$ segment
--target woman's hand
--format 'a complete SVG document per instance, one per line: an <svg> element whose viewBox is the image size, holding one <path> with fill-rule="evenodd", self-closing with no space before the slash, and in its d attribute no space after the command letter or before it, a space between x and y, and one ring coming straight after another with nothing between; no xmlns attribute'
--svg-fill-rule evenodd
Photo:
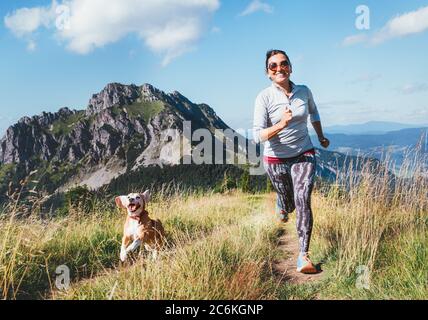
<svg viewBox="0 0 428 320"><path fill-rule="evenodd" d="M322 147L327 148L329 148L327 147L331 144L330 143L329 139L328 139L323 136L324 137L319 137L319 141Z"/></svg>
<svg viewBox="0 0 428 320"><path fill-rule="evenodd" d="M282 118L278 124L281 129L285 129L283 128L287 127L293 116L292 115L292 111L287 107Z"/></svg>
<svg viewBox="0 0 428 320"><path fill-rule="evenodd" d="M292 118L292 111L287 107L282 118L279 122L272 126L261 131L260 134L260 141L263 142L269 140L275 136L280 132L286 127L287 127L289 123Z"/></svg>

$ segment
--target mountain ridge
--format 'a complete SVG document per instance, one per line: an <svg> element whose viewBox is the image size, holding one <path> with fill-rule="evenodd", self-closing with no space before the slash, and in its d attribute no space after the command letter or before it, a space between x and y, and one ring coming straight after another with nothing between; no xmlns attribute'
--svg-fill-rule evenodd
<svg viewBox="0 0 428 320"><path fill-rule="evenodd" d="M428 124L422 125L412 124L408 124L396 122L382 121L367 121L369 122L362 123L343 125L336 125L325 127L324 130L326 133L333 134L346 134L350 135L364 134L382 134L394 131L410 128L428 127Z"/></svg>

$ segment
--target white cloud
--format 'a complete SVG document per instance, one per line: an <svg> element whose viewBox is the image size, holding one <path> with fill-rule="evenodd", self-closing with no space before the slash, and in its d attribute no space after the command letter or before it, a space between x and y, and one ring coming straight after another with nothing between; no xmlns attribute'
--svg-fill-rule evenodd
<svg viewBox="0 0 428 320"><path fill-rule="evenodd" d="M267 3L263 2L259 0L254 0L244 9L245 10L238 15L243 16L244 16L252 14L256 12L261 11L267 13L273 13L273 7Z"/></svg>
<svg viewBox="0 0 428 320"><path fill-rule="evenodd" d="M367 35L363 34L359 34L355 35L349 36L344 39L342 43L343 46L349 46L353 45L367 41Z"/></svg>
<svg viewBox="0 0 428 320"><path fill-rule="evenodd" d="M428 84L424 83L413 83L409 84L406 84L400 88L398 89L404 94L412 94L414 93L428 91Z"/></svg>
<svg viewBox="0 0 428 320"><path fill-rule="evenodd" d="M398 15L390 20L378 31L371 35L365 34L360 34L346 37L343 41L342 44L346 46L353 45L360 43L368 42L375 45L394 38L403 37L423 32L428 30L428 6L427 6L411 12Z"/></svg>
<svg viewBox="0 0 428 320"><path fill-rule="evenodd" d="M34 39L33 33L37 31L41 27L47 28L51 27L52 22L55 18L55 12L57 5L56 1L54 0L51 5L46 7L24 8L19 9L15 11L11 14L7 14L4 19L4 23L7 28L11 30L16 37L25 39L27 42L27 51L34 51L36 48L36 43Z"/></svg>
<svg viewBox="0 0 428 320"><path fill-rule="evenodd" d="M5 26L11 30L16 36L20 37L24 37L30 35L42 26L49 27L52 21L55 17L55 13L56 1L53 1L51 6L47 7L23 8L19 9L15 11L11 14L7 14L4 19Z"/></svg>
<svg viewBox="0 0 428 320"><path fill-rule="evenodd" d="M63 0L59 5L55 0L49 7L23 8L5 16L5 24L16 36L30 36L41 27L53 30L58 39L65 42L68 49L79 54L86 54L100 47L116 42L130 34L136 34L145 44L148 48L155 52L163 55L163 65L167 64L173 59L193 49L206 30L209 19L219 7L219 0L166 0L162 1L154 0ZM67 28L58 28L59 19L67 18ZM65 5L68 9L67 16L57 10L60 5Z"/></svg>
<svg viewBox="0 0 428 320"><path fill-rule="evenodd" d="M351 84L362 83L371 83L376 80L380 79L382 76L381 74L377 73L364 73L353 79L347 82Z"/></svg>
<svg viewBox="0 0 428 320"><path fill-rule="evenodd" d="M29 40L27 46L27 50L31 52L35 51L37 47L36 42L33 40Z"/></svg>
<svg viewBox="0 0 428 320"><path fill-rule="evenodd" d="M408 36L409 35L422 32L428 29L428 6L427 6L414 11L400 15L392 19L378 32L372 37L371 41L375 44L380 43L392 38Z"/></svg>

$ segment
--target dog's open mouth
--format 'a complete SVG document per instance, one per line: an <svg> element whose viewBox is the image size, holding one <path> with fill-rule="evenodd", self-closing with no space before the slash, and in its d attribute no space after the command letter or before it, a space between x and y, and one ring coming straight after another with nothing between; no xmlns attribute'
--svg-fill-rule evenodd
<svg viewBox="0 0 428 320"><path fill-rule="evenodd" d="M140 207L140 205L138 204L130 204L128 205L128 209L130 212L134 212L137 211Z"/></svg>

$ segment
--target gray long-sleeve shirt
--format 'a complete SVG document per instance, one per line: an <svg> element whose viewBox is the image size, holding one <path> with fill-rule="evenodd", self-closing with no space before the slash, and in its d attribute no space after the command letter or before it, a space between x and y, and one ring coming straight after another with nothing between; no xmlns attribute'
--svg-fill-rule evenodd
<svg viewBox="0 0 428 320"><path fill-rule="evenodd" d="M292 84L292 94L290 100L286 95L274 82L271 86L263 90L257 97L255 103L253 130L253 138L256 143L260 143L260 131L272 126L280 121L284 114L286 107L290 108L292 112L292 119L287 126L271 139L264 142L264 155L269 157L288 158L297 156L313 148L309 135L307 125L308 115L312 122L320 121L320 117L310 89L303 85L298 85Z"/></svg>

